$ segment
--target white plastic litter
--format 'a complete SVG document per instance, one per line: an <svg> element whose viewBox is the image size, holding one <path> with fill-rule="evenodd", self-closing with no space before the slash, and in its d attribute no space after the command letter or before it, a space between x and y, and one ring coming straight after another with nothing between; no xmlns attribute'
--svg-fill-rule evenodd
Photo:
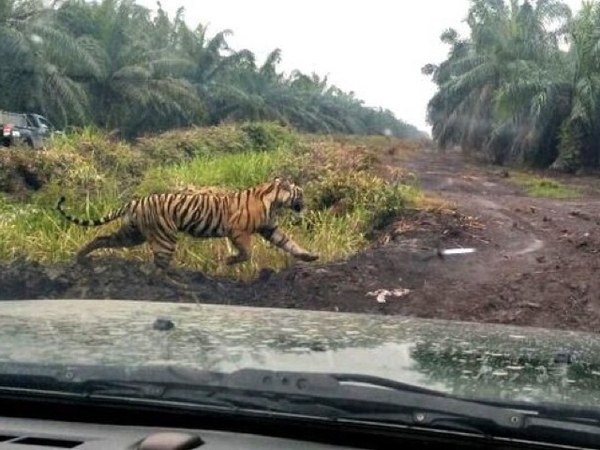
<svg viewBox="0 0 600 450"><path fill-rule="evenodd" d="M365 295L370 296L375 296L378 303L386 303L386 298L389 296L397 297L401 297L408 294L411 290L403 288L399 288L391 290L383 289L379 289L375 291L369 292Z"/></svg>

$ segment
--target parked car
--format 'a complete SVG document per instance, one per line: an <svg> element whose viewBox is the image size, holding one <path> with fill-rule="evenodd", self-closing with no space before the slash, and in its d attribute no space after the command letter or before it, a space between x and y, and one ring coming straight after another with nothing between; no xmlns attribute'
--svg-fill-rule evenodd
<svg viewBox="0 0 600 450"><path fill-rule="evenodd" d="M33 148L38 148L42 147L44 138L56 132L56 128L43 116L33 113L17 113L0 110L0 126L2 129L2 134L0 138L0 143L2 146L9 147L18 143L22 142Z"/></svg>

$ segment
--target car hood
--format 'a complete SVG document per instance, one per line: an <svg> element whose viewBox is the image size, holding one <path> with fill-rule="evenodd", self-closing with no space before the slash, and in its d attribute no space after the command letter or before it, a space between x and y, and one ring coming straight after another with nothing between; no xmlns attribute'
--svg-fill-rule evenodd
<svg viewBox="0 0 600 450"><path fill-rule="evenodd" d="M596 406L600 398L600 339L596 334L488 324L419 319L408 317L282 309L116 300L33 300L0 302L0 362L20 362L46 364L90 364L140 366L157 364L192 366L199 369L227 372L247 368L293 371L329 372L347 372L374 375L464 396L530 401L546 401Z"/></svg>

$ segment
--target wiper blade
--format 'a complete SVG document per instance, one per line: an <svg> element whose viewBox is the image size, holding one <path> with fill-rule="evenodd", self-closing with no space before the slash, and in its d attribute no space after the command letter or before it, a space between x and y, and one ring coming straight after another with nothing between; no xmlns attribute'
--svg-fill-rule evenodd
<svg viewBox="0 0 600 450"><path fill-rule="evenodd" d="M167 366L145 367L122 367L81 365L73 366L43 366L25 363L2 363L0 367L0 395L13 393L43 395L54 397L67 397L73 399L130 401L152 403L158 400L167 400L198 404L204 407L215 407L220 409L235 410L246 408L268 409L273 406L268 399L236 398L229 399L212 397L218 390L227 374L193 369L189 370Z"/></svg>
<svg viewBox="0 0 600 450"><path fill-rule="evenodd" d="M175 366L155 366L133 367L90 365L42 365L27 363L0 363L0 395L15 393L66 397L90 400L112 400L155 404L162 401L182 403L205 409L216 408L230 412L263 411L299 414L330 417L334 412L344 412L331 406L324 405L311 401L293 404L279 397L273 399L268 397L268 389L263 391L260 387L256 391L252 379L247 385L243 371L230 374Z"/></svg>
<svg viewBox="0 0 600 450"><path fill-rule="evenodd" d="M228 386L253 395L280 396L288 401L287 411L295 411L294 406L312 401L313 406L318 405L330 408L330 415L321 416L339 422L441 430L449 432L469 432L480 436L543 442L565 445L578 445L589 448L600 448L600 410L548 404L538 405L521 402L497 402L465 398L384 378L357 374L286 372L246 369L229 374L227 378Z"/></svg>
<svg viewBox="0 0 600 450"><path fill-rule="evenodd" d="M423 424L422 416L428 412L438 412L457 418L485 421L498 429L520 429L523 425L525 413L508 408L484 404L468 399L462 399L445 393L379 377L354 374L289 372L277 372L262 370L245 369L229 374L228 385L241 389L285 395L296 395L310 398L343 411L337 418L356 418L367 411L371 414L393 414L399 421L414 424Z"/></svg>

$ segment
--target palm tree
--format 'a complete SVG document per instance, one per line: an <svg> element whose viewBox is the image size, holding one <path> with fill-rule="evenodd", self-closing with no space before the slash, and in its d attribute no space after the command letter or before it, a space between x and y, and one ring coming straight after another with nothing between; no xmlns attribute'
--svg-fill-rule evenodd
<svg viewBox="0 0 600 450"><path fill-rule="evenodd" d="M174 46L178 52L190 62L190 67L185 76L195 88L208 116L208 123L217 124L221 119L215 110L220 96L230 94L231 85L226 82L228 75L246 61L253 60L253 54L247 50L235 51L230 48L227 42L227 38L232 35L231 30L226 30L216 33L212 38L208 38L208 28L200 24L192 31L184 21L184 11L181 7L177 13L173 24L175 39Z"/></svg>
<svg viewBox="0 0 600 450"><path fill-rule="evenodd" d="M62 6L64 18L77 17L76 26L71 28L74 33L90 36L94 39L93 51L101 70L97 78L89 79L89 89L96 113L96 121L102 128L122 128L125 135L134 135L144 131L159 131L175 126L183 126L196 120L202 113L201 104L191 83L181 76L191 67L189 61L182 57L172 55L171 48L154 48L155 40L152 31L149 10L136 4L133 0L103 0L99 3L90 3L83 0L70 0Z"/></svg>
<svg viewBox="0 0 600 450"><path fill-rule="evenodd" d="M558 149L559 155L552 167L559 170L573 171L583 166L590 166L597 167L599 163L599 151L600 127L598 123L600 116L600 36L597 31L600 24L600 5L594 2L584 2L579 12L571 24L570 35L571 45L568 55L568 72L556 80L556 84L562 81L564 104L569 105L565 120L561 123Z"/></svg>
<svg viewBox="0 0 600 450"><path fill-rule="evenodd" d="M293 110L299 102L294 96L294 92L287 87L284 76L277 71L277 65L282 57L280 49L275 49L267 57L261 66L257 66L254 55L248 54L238 62L236 69L229 72L227 76L225 89L216 90L218 98L215 102L214 116L220 121L225 120L272 120L284 123L288 122L285 111Z"/></svg>
<svg viewBox="0 0 600 450"><path fill-rule="evenodd" d="M40 111L56 123L81 122L85 120L88 112L87 97L84 87L76 81L77 77L83 74L87 76L97 76L101 69L87 47L88 37L75 38L55 21L55 11L44 6L43 0L0 0L0 62L0 84L3 94L0 98L0 108L21 111Z"/></svg>
<svg viewBox="0 0 600 450"><path fill-rule="evenodd" d="M558 40L565 30L570 11L566 5L554 0L539 0L534 7L527 0L521 4L514 0L508 5L500 0L473 0L467 19L471 31L469 39L461 40L453 29L442 34L442 41L451 45L449 57L439 66L429 65L423 68L424 73L432 76L439 89L428 105L428 118L433 127L434 137L442 148L458 143L466 152L483 151L497 164L509 159L526 159L545 142L546 131L554 126L562 106L559 101L552 104L559 109L552 112L550 105L539 101L546 99L557 100L562 92L560 82L549 90L549 83L556 78L563 60L558 47ZM549 30L547 25L560 24L556 29Z"/></svg>

